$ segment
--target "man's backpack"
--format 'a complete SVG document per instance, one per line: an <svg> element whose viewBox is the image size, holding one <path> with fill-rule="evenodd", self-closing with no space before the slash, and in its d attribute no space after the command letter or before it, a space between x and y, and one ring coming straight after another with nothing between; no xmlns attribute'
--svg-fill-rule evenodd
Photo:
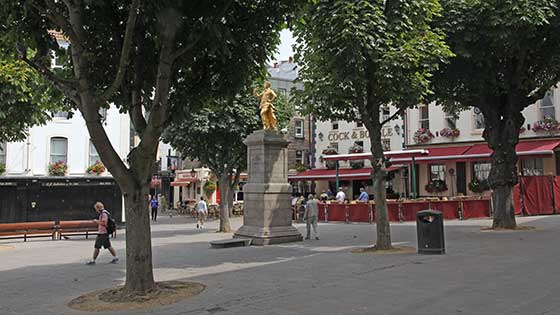
<svg viewBox="0 0 560 315"><path fill-rule="evenodd" d="M112 217L110 213L106 210L103 211L108 215L107 228L106 226L107 232L110 235L114 233L116 229L116 223L114 219Z"/></svg>

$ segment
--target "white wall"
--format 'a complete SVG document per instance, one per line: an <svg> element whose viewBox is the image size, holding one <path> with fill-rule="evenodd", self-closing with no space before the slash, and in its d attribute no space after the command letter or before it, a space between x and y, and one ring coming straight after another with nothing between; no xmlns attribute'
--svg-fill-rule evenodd
<svg viewBox="0 0 560 315"><path fill-rule="evenodd" d="M79 112L75 112L72 119L56 118L42 126L37 126L30 129L28 141L8 143L6 154L6 175L17 175L44 176L48 175L48 165L50 161L50 138L55 137L63 137L68 139L68 149L67 153L68 175L84 175L89 164L89 135L83 119ZM113 146L122 159L126 159L129 149L129 129L130 121L128 115L122 114L113 106L108 110L105 125L106 132Z"/></svg>
<svg viewBox="0 0 560 315"><path fill-rule="evenodd" d="M445 119L445 114L442 107L432 103L429 106L429 127L435 138L423 145L446 143L454 143L474 141L483 141L482 134L483 129L475 129L474 109L469 109L461 112L457 121L457 127L460 131L460 136L455 138L448 138L436 135L444 128L448 126ZM416 108L407 110L408 136L408 141L407 145L416 145L413 139L414 133L420 128L419 117L419 110ZM540 100L538 102L525 108L523 112L525 119L524 127L527 129L527 125L530 124L532 129L533 124L543 118L540 109ZM554 100L556 120L560 120L560 112L558 106L560 103L560 89L554 89L553 102ZM519 135L522 138L531 138L545 136L547 135L542 133L537 133L532 130L527 130Z"/></svg>
<svg viewBox="0 0 560 315"><path fill-rule="evenodd" d="M354 145L355 141L363 141L364 148L364 152L369 152L371 147L369 135L365 127L358 127L357 122L338 121L338 130L333 130L331 121L318 121L316 124L316 152L317 160L315 166L317 168L325 168L325 163L320 163L320 157L323 156L322 152L333 142L338 143L338 150L339 154L347 154L350 147ZM404 141L403 134L403 122L400 117L386 124L383 130L383 139L390 139L391 150L402 150ZM349 167L348 162L342 160L340 163L341 168ZM390 114L392 114L397 110L393 107L390 107ZM365 167L370 165L369 161L365 161ZM395 132L398 128L399 133Z"/></svg>

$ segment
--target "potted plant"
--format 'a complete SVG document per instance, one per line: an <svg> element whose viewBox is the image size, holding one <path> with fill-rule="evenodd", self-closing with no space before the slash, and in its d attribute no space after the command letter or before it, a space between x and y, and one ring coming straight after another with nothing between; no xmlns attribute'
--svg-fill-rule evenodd
<svg viewBox="0 0 560 315"><path fill-rule="evenodd" d="M429 183L425 185L425 190L429 193L437 194L440 198L441 198L440 194L448 190L448 188L445 182L446 181L441 180L437 179L439 180L433 180L429 182Z"/></svg>
<svg viewBox="0 0 560 315"><path fill-rule="evenodd" d="M49 164L48 169L49 175L54 176L64 176L67 174L68 168L67 164L65 162L61 161L57 161L57 162Z"/></svg>
<svg viewBox="0 0 560 315"><path fill-rule="evenodd" d="M443 137L450 138L454 138L459 136L460 134L460 130L456 128L444 128L438 133Z"/></svg>
<svg viewBox="0 0 560 315"><path fill-rule="evenodd" d="M532 127L533 131L538 132L542 132L551 134L559 131L559 126L560 126L559 122L552 118L545 118L545 119L535 122Z"/></svg>
<svg viewBox="0 0 560 315"><path fill-rule="evenodd" d="M3 175L5 173L6 169L6 167L4 163L0 163L0 175Z"/></svg>
<svg viewBox="0 0 560 315"><path fill-rule="evenodd" d="M478 193L481 198L482 194L490 189L489 184L487 180L480 180L476 177L470 181L468 185L469 189L470 190L475 193Z"/></svg>
<svg viewBox="0 0 560 315"><path fill-rule="evenodd" d="M334 155L338 154L338 150L335 148L331 146L330 146L323 150L322 153L324 155ZM336 167L336 161L326 161L325 164L328 169L335 169Z"/></svg>
<svg viewBox="0 0 560 315"><path fill-rule="evenodd" d="M431 140L434 136L429 129L425 128L420 128L414 133L413 140L417 143L425 143Z"/></svg>
<svg viewBox="0 0 560 315"><path fill-rule="evenodd" d="M364 161L362 160L350 160L349 163L352 169L359 169L364 167ZM355 143L349 148L349 152L347 153L362 153L364 152L363 147Z"/></svg>
<svg viewBox="0 0 560 315"><path fill-rule="evenodd" d="M88 174L93 175L101 175L106 169L104 165L104 164L99 161L96 161L96 162L88 167L86 171L87 171Z"/></svg>
<svg viewBox="0 0 560 315"><path fill-rule="evenodd" d="M306 166L299 162L297 162L295 166L296 172L301 173L306 171L307 169L307 167Z"/></svg>
<svg viewBox="0 0 560 315"><path fill-rule="evenodd" d="M208 197L210 196L216 191L217 187L217 183L214 181L208 181L204 184L203 188L206 196Z"/></svg>
<svg viewBox="0 0 560 315"><path fill-rule="evenodd" d="M525 127L521 127L519 131L519 134L523 134L526 130L526 128Z"/></svg>

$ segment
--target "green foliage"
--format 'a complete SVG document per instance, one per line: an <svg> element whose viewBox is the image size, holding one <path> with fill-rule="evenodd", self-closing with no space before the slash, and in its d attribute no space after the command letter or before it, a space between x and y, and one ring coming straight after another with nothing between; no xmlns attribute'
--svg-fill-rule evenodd
<svg viewBox="0 0 560 315"><path fill-rule="evenodd" d="M216 191L217 187L217 183L214 181L208 181L204 184L203 188L206 195L208 196L212 194Z"/></svg>
<svg viewBox="0 0 560 315"><path fill-rule="evenodd" d="M475 178L471 180L468 185L469 189L470 190L475 193L481 193L490 189L489 185L488 180L480 180L477 178Z"/></svg>
<svg viewBox="0 0 560 315"><path fill-rule="evenodd" d="M62 99L59 93L57 93L50 87L44 81L36 72L20 61L12 61L4 60L0 62L0 142L11 141L22 141L27 135L27 129L35 125L42 125L51 118L49 113L62 108Z"/></svg>
<svg viewBox="0 0 560 315"><path fill-rule="evenodd" d="M443 41L443 35L430 25L434 17L440 15L441 9L437 0L400 1L396 0L380 1L352 1L319 0L308 2L301 12L300 17L295 23L294 32L298 39L296 46L296 60L301 65L300 76L305 88L297 97L302 106L322 120L334 119L376 121L381 107L390 104L403 108L413 106L424 101L431 92L429 88L431 73L452 54Z"/></svg>
<svg viewBox="0 0 560 315"><path fill-rule="evenodd" d="M425 190L430 193L442 193L448 190L447 184L442 180L437 179L439 180L433 180L429 182L429 183L425 185Z"/></svg>
<svg viewBox="0 0 560 315"><path fill-rule="evenodd" d="M0 175L4 174L6 170L6 167L4 163L0 163Z"/></svg>
<svg viewBox="0 0 560 315"><path fill-rule="evenodd" d="M50 163L48 166L48 171L51 176L64 176L67 174L68 168L67 164L63 161L59 161L54 163Z"/></svg>
<svg viewBox="0 0 560 315"><path fill-rule="evenodd" d="M99 175L103 173L106 169L102 162L98 161L96 161L96 162L88 167L86 171L88 174L95 175Z"/></svg>
<svg viewBox="0 0 560 315"><path fill-rule="evenodd" d="M452 112L470 107L479 107L488 119L491 111L496 112L495 117L512 111L518 112L543 97L545 92L560 81L560 20L557 0L512 1L492 0L486 1L456 0L441 0L445 13L437 22L445 31L448 43L456 56L448 65L443 66L435 78L435 85L437 100Z"/></svg>
<svg viewBox="0 0 560 315"><path fill-rule="evenodd" d="M198 160L209 167L219 176L225 173L230 173L235 169L246 170L247 150L243 142L247 136L254 131L262 128L258 108L259 104L257 99L251 95L250 89L244 89L243 93L231 98L220 98L208 103L205 107L197 111L187 113L174 119L164 133L163 139L179 151L183 156ZM293 114L293 103L284 97L279 97L276 103L278 122L279 126L287 125Z"/></svg>

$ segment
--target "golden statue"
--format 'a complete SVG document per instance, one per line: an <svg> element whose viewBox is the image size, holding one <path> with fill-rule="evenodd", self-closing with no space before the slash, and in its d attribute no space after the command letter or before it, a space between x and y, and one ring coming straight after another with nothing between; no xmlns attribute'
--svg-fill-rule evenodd
<svg viewBox="0 0 560 315"><path fill-rule="evenodd" d="M257 92L258 88L254 88L253 95L261 100L259 106L260 110L260 114L263 124L264 130L277 130L277 121L276 117L274 113L276 109L273 103L277 96L275 92L270 88L271 84L267 81L264 86L264 91L260 94Z"/></svg>

